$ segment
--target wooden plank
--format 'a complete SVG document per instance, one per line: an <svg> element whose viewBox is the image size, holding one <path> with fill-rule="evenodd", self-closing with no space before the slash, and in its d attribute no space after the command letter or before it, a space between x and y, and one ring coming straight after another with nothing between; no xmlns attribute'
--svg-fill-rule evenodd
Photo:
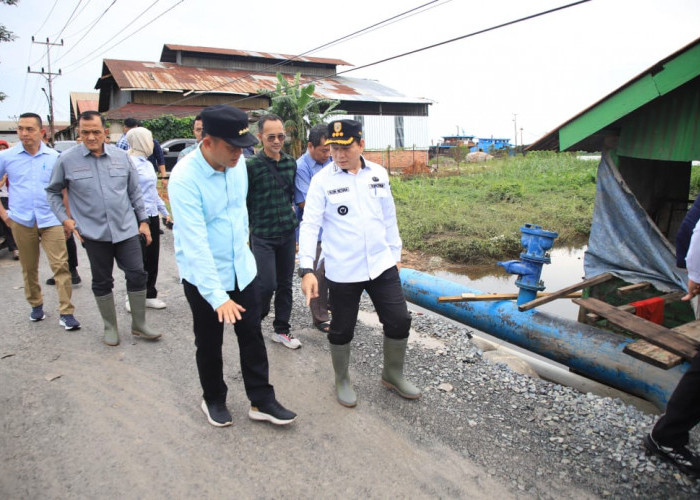
<svg viewBox="0 0 700 500"><path fill-rule="evenodd" d="M616 290L619 295L623 295L631 292L636 291L642 290L650 287L652 285L647 282L642 282L634 284L621 287Z"/></svg>
<svg viewBox="0 0 700 500"><path fill-rule="evenodd" d="M488 293L484 294L464 293L462 295L454 296L444 296L438 298L438 302L443 303L455 302L486 301L515 300L518 298L519 293ZM581 292L574 292L572 293L558 298L577 298L581 297ZM538 292L537 297L550 295L551 294L544 292Z"/></svg>
<svg viewBox="0 0 700 500"><path fill-rule="evenodd" d="M630 331L651 343L689 360L694 357L700 344L669 329L626 312L620 310L613 306L595 298L587 298L585 299L572 299L575 303L605 318L611 323Z"/></svg>
<svg viewBox="0 0 700 500"><path fill-rule="evenodd" d="M683 358L666 350L656 346L644 340L638 340L625 346L623 352L635 358L663 369L669 369L682 363Z"/></svg>
<svg viewBox="0 0 700 500"><path fill-rule="evenodd" d="M535 299L522 305L518 306L519 311L523 312L533 308L550 302L562 296L572 292L581 290L588 287L605 282L614 277L609 273L604 273L595 277L564 288L558 291L554 292L547 296Z"/></svg>
<svg viewBox="0 0 700 500"><path fill-rule="evenodd" d="M700 320L696 320L691 322L672 328L672 330L686 337L694 340L700 342Z"/></svg>
<svg viewBox="0 0 700 500"><path fill-rule="evenodd" d="M665 304L667 303L679 301L686 293L678 290L677 292L673 292L659 296L659 297L663 299ZM634 314L636 311L636 307L630 304L626 304L624 305L617 306L618 309ZM587 319L592 322L598 321L602 318L594 313L589 313L585 315Z"/></svg>

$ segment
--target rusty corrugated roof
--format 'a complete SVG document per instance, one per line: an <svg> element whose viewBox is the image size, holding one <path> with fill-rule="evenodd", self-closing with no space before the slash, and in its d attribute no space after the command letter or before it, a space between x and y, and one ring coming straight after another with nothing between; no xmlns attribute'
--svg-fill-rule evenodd
<svg viewBox="0 0 700 500"><path fill-rule="evenodd" d="M253 51L232 49L182 45L174 44L164 44L161 57L161 61L174 62L169 56L168 51L179 51L206 54L214 54L247 57L254 57L275 60L292 61L296 61L329 65L337 65L352 66L348 62L338 59L323 58L292 55L268 52Z"/></svg>
<svg viewBox="0 0 700 500"><path fill-rule="evenodd" d="M252 95L275 90L277 79L275 73L257 72L211 68L198 68L161 62L148 62L104 59L103 74L95 88L100 88L101 82L112 76L120 90L135 90L184 93L188 92L245 95ZM373 80L336 76L317 80L312 77L301 76L301 84L316 83L314 97L350 101L408 103L430 103L429 99L408 97Z"/></svg>

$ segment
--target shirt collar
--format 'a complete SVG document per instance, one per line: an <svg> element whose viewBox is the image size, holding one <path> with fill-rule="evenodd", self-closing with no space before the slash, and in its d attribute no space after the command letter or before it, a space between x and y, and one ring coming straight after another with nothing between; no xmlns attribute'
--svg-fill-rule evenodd
<svg viewBox="0 0 700 500"><path fill-rule="evenodd" d="M42 141L41 141L39 150L37 152L35 156L39 156L45 154L49 154L50 148ZM23 152L30 156L32 156L24 147L23 143L20 141L18 144L20 148L19 153Z"/></svg>
<svg viewBox="0 0 700 500"><path fill-rule="evenodd" d="M338 165L334 163L333 165L332 172L334 174L344 173L348 173L347 169L341 169ZM362 171L363 169L368 168L369 168L366 164L363 156L360 157L361 164L361 168L358 172L358 173Z"/></svg>

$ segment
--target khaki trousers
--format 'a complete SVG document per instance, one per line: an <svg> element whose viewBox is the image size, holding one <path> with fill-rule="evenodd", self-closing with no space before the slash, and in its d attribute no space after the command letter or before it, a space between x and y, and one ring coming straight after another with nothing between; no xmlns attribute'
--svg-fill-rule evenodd
<svg viewBox="0 0 700 500"><path fill-rule="evenodd" d="M26 299L32 307L43 305L43 298L38 275L39 266L40 244L44 251L54 276L59 300L59 311L61 315L74 313L74 307L71 301L72 292L71 275L69 270L65 234L62 226L54 226L43 228L25 226L12 221L11 227L19 252L24 281Z"/></svg>

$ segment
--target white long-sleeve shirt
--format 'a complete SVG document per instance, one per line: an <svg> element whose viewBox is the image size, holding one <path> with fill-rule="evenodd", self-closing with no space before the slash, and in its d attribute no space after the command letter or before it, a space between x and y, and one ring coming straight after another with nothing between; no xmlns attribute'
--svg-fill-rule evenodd
<svg viewBox="0 0 700 500"><path fill-rule="evenodd" d="M700 222L699 220L693 230L686 258L686 265L689 279L697 283L700 283Z"/></svg>
<svg viewBox="0 0 700 500"><path fill-rule="evenodd" d="M363 167L355 174L344 171L334 163L330 163L312 178L307 195L303 218L300 229L300 241L299 260L301 268L313 268L319 230L323 228L322 256L325 260L325 276L332 281L345 283L366 281L375 278L400 261L402 244L399 234L393 197L391 193L388 174L383 166L362 159Z"/></svg>

